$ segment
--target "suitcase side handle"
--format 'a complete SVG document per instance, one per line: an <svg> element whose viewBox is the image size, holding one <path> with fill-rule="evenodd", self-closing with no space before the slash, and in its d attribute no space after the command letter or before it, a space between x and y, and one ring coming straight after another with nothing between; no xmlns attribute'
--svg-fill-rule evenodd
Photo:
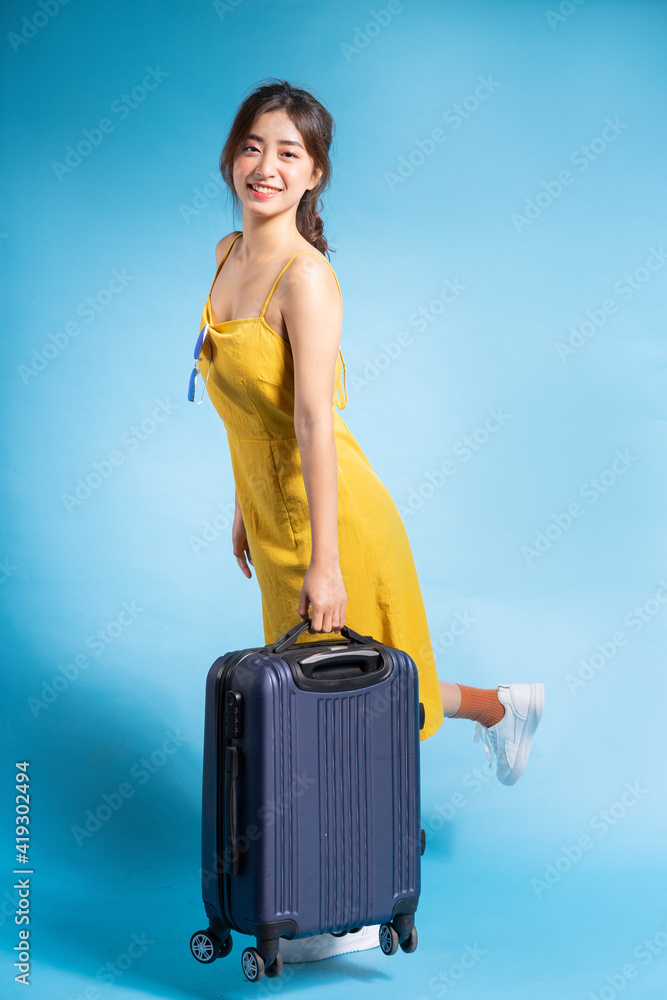
<svg viewBox="0 0 667 1000"><path fill-rule="evenodd" d="M239 745L228 745L225 754L225 769L227 796L227 812L229 827L229 835L224 858L228 872L233 875L239 874L240 868L239 847L237 837L237 822L238 818L236 789L239 772Z"/></svg>
<svg viewBox="0 0 667 1000"><path fill-rule="evenodd" d="M282 652L291 646L295 641L299 634L311 625L312 619L309 617L299 623L274 642L263 647L262 652L270 654L270 655ZM341 633L352 642L364 644L375 642L372 636L364 636L358 633L345 624L341 629Z"/></svg>

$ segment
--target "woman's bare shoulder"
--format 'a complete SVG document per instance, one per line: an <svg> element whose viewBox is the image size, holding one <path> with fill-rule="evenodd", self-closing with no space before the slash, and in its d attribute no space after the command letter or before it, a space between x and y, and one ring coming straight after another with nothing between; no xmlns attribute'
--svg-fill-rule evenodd
<svg viewBox="0 0 667 1000"><path fill-rule="evenodd" d="M324 304L328 307L335 308L342 294L338 280L332 265L324 254L312 247L308 251L299 253L292 261L282 277L279 285L280 293L280 302L285 318L287 311L308 299L314 303Z"/></svg>
<svg viewBox="0 0 667 1000"><path fill-rule="evenodd" d="M216 261L218 266L230 244L236 236L240 234L241 231L235 231L228 234L219 241L216 247Z"/></svg>
<svg viewBox="0 0 667 1000"><path fill-rule="evenodd" d="M308 279L319 283L336 282L334 269L327 257L312 245L307 244L294 251L294 257L286 274L286 286L293 285L298 286Z"/></svg>

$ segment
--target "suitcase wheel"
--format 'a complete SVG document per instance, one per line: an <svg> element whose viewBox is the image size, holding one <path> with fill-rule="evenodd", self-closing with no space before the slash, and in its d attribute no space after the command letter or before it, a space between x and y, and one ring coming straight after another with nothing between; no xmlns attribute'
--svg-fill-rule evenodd
<svg viewBox="0 0 667 1000"><path fill-rule="evenodd" d="M190 946L191 952L195 959L204 964L210 964L219 957L223 957L231 952L232 942L231 934L223 943L212 932L207 929L198 931L193 934L190 941Z"/></svg>
<svg viewBox="0 0 667 1000"><path fill-rule="evenodd" d="M391 924L385 923L380 926L379 933L379 942L382 952L386 955L391 955L395 954L398 948L399 940L399 936L397 932Z"/></svg>
<svg viewBox="0 0 667 1000"><path fill-rule="evenodd" d="M263 977L265 969L264 960L256 948L250 947L244 950L241 957L242 965L242 969L246 979L252 982L258 981Z"/></svg>
<svg viewBox="0 0 667 1000"><path fill-rule="evenodd" d="M400 942L400 946L403 951L407 953L411 953L415 951L417 946L418 940L417 930L415 926L413 926L409 935L406 940Z"/></svg>
<svg viewBox="0 0 667 1000"><path fill-rule="evenodd" d="M270 965L265 967L265 973L267 977L272 978L280 976L283 970L283 959L282 955L279 951L276 957Z"/></svg>
<svg viewBox="0 0 667 1000"><path fill-rule="evenodd" d="M406 934L404 925L402 933L407 935L402 940L399 931L390 923L380 925L379 936L379 941L381 949L385 955L392 955L396 953L399 943L402 950L407 953L411 953L415 951L417 947L418 939L417 930L413 922L410 931Z"/></svg>

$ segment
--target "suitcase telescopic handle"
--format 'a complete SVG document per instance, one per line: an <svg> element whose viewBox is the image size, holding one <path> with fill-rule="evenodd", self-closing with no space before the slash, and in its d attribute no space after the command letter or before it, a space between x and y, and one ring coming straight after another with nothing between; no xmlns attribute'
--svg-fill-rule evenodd
<svg viewBox="0 0 667 1000"><path fill-rule="evenodd" d="M281 653L292 645L295 641L299 634L311 626L312 620L310 617L299 623L287 632L274 643L266 645L263 651L270 654ZM340 630L342 635L349 639L351 643L355 643L365 644L374 642L373 637L361 635L348 626L344 625Z"/></svg>

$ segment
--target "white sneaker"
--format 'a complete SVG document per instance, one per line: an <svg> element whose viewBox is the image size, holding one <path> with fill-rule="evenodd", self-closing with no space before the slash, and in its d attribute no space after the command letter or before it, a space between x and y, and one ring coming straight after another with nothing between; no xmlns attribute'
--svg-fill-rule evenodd
<svg viewBox="0 0 667 1000"><path fill-rule="evenodd" d="M496 775L499 781L506 785L513 785L523 773L530 752L533 736L542 715L544 699L544 683L523 684L499 685L498 690L499 701L505 706L505 716L495 725L488 728L476 721L474 741L483 740L490 766L493 769L494 757L497 764Z"/></svg>
<svg viewBox="0 0 667 1000"><path fill-rule="evenodd" d="M337 936L327 932L317 935L295 939L279 938L279 947L284 963L298 963L314 961L352 952L365 950L379 946L379 925L364 926L358 932L349 932L345 935Z"/></svg>

